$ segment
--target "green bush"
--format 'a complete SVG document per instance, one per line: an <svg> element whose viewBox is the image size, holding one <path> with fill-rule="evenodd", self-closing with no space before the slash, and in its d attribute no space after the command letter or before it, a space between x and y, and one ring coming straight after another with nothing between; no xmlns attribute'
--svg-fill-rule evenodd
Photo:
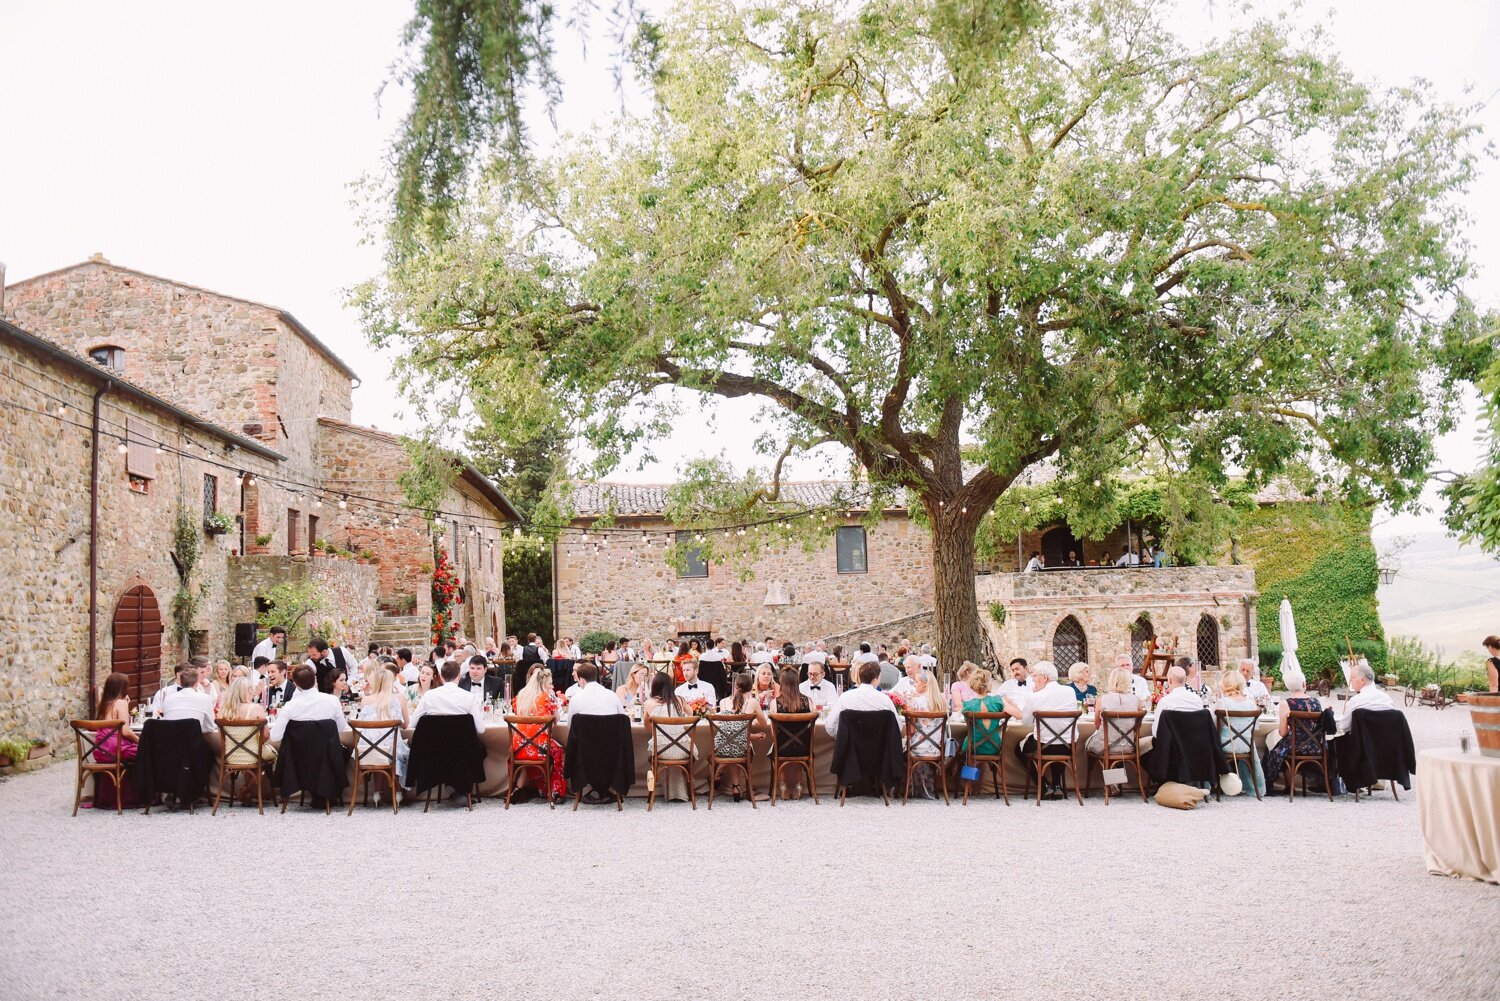
<svg viewBox="0 0 1500 1001"><path fill-rule="evenodd" d="M584 654L597 654L602 653L607 643L618 640L621 634L617 631L592 630L582 634L578 639L578 645Z"/></svg>
<svg viewBox="0 0 1500 1001"><path fill-rule="evenodd" d="M1263 673L1274 670L1279 675L1279 667L1283 651L1280 645L1261 643L1258 648L1258 660Z"/></svg>
<svg viewBox="0 0 1500 1001"><path fill-rule="evenodd" d="M524 638L530 632L556 640L553 618L552 554L550 545L535 539L507 542L503 558L503 571L505 598L505 632Z"/></svg>

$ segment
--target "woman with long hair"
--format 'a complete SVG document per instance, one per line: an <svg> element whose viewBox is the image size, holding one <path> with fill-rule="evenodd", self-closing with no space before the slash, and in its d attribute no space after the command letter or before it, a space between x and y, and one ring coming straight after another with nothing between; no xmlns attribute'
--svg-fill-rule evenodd
<svg viewBox="0 0 1500 1001"><path fill-rule="evenodd" d="M720 758L736 758L749 756L748 739L764 739L769 728L769 723L759 702L752 694L753 678L748 672L738 672L733 676L731 693L719 702L719 713L727 715L755 714L756 720L722 723L717 726L714 733L714 753ZM741 799L741 777L738 769L731 769L725 777L730 781L730 792L736 803ZM770 798L762 793L757 799Z"/></svg>
<svg viewBox="0 0 1500 1001"><path fill-rule="evenodd" d="M111 733L100 741L94 758L101 763L132 762L137 756L139 736L130 728L129 676L121 672L113 672L106 678L98 702L98 719L120 721L126 724L116 733ZM115 790L111 777L101 774L95 778L94 808L114 810L118 796L121 809L135 806L133 783L126 781L123 791Z"/></svg>
<svg viewBox="0 0 1500 1001"><path fill-rule="evenodd" d="M535 723L513 726L512 743L517 759L521 761L543 761L542 754L546 753L552 760L551 786L547 793L555 803L564 801L566 794L566 782L564 776L564 746L550 737L542 751L536 748L543 727ZM518 716L544 717L556 715L557 707L550 670L545 665L535 664L529 670L526 683L514 699L514 713ZM536 769L525 769L517 776L519 785L541 773Z"/></svg>
<svg viewBox="0 0 1500 1001"><path fill-rule="evenodd" d="M410 709L409 700L398 694L396 681L392 673L379 664L366 675L365 693L361 698L357 719L364 721L398 720L407 726ZM405 784L409 749L402 734L402 727L396 729L396 766L399 783ZM387 762L383 748L389 746L383 737L380 741L381 751L370 752L365 761L371 764L383 764Z"/></svg>
<svg viewBox="0 0 1500 1001"><path fill-rule="evenodd" d="M763 708L768 707L777 695L777 688L774 677L774 671L770 662L762 662L756 667L752 692Z"/></svg>
<svg viewBox="0 0 1500 1001"><path fill-rule="evenodd" d="M812 710L811 702L800 692L799 671L794 667L785 667L781 672L775 694L771 701L769 711L777 713L804 713Z"/></svg>
<svg viewBox="0 0 1500 1001"><path fill-rule="evenodd" d="M665 672L658 672L652 679L649 699L645 703L643 718L648 724L648 731L651 735L650 752L657 755L660 760L686 760L687 755L672 742L672 738L679 738L686 729L683 725L674 725L650 727L649 722L655 717L685 717L688 711L675 694L675 687L670 675ZM688 798L686 785L678 771L674 770L667 773L668 788L657 792L665 798L684 800Z"/></svg>
<svg viewBox="0 0 1500 1001"><path fill-rule="evenodd" d="M646 663L636 662L631 667L628 675L616 694L627 708L633 704L644 704L650 694L649 680L652 673L651 669Z"/></svg>
<svg viewBox="0 0 1500 1001"><path fill-rule="evenodd" d="M686 661L696 659L691 650L689 642L684 641L679 644L678 650L672 661L672 674L674 684L685 684L685 677L683 673L682 666Z"/></svg>
<svg viewBox="0 0 1500 1001"><path fill-rule="evenodd" d="M909 701L910 708L925 712L948 711L949 706L939 683L931 670L923 669L918 675L914 683L914 695Z"/></svg>
<svg viewBox="0 0 1500 1001"><path fill-rule="evenodd" d="M417 701L429 691L443 685L436 669L432 664L424 663L419 667L417 680L408 687L411 700Z"/></svg>
<svg viewBox="0 0 1500 1001"><path fill-rule="evenodd" d="M739 641L733 641L730 646L730 662L733 667L737 669L744 667L746 663L744 645Z"/></svg>

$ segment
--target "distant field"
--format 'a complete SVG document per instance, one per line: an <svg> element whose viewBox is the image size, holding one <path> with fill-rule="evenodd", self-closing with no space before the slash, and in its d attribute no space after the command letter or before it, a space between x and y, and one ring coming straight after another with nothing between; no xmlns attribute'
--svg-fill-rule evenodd
<svg viewBox="0 0 1500 1001"><path fill-rule="evenodd" d="M1489 634L1500 633L1500 562L1486 556L1473 546L1461 547L1458 542L1437 531L1414 536L1412 545L1399 556L1401 569L1393 582L1379 589L1380 616L1388 635L1410 635L1451 657L1463 651L1480 652L1479 640ZM1390 540L1376 537L1376 547L1384 554Z"/></svg>

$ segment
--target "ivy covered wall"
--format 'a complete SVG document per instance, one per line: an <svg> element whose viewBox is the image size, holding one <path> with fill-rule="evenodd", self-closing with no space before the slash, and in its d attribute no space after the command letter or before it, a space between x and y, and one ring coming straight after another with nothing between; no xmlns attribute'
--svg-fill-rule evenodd
<svg viewBox="0 0 1500 1001"><path fill-rule="evenodd" d="M1376 591L1378 583L1377 558L1370 536L1371 509L1340 504L1284 503L1247 511L1236 532L1238 560L1254 567L1258 592L1258 630L1262 658L1279 677L1280 645L1279 607L1283 596L1291 599L1299 639L1298 657L1310 681L1338 668L1338 657L1347 649L1346 636L1378 671L1386 664L1385 638L1378 614Z"/></svg>

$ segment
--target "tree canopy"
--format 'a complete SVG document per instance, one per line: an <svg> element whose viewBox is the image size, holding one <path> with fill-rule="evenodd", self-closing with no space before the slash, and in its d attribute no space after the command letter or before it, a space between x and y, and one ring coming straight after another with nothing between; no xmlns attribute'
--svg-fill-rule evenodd
<svg viewBox="0 0 1500 1001"><path fill-rule="evenodd" d="M971 574L978 521L1026 473L1045 465L1058 493L1077 509L1107 505L1121 473L1148 463L1209 486L1239 475L1252 485L1299 462L1346 497L1411 505L1432 461L1432 436L1450 426L1457 388L1444 374L1474 332L1472 311L1461 308L1466 261L1457 196L1474 176L1471 111L1437 102L1422 85L1377 93L1350 76L1317 33L1300 37L1284 22L1243 17L1225 39L1194 48L1172 35L1168 6L1143 0L1067 0L1055 3L882 0L842 4L697 1L674 7L656 40L652 107L531 163L525 187L497 169L471 187L452 226L440 232L394 229L389 267L359 295L375 343L397 347L412 390L536 381L605 467L672 426L684 391L765 401L773 418L762 442L771 454L791 454L833 442L876 488L904 489L932 526L938 637L950 656L983 656Z"/></svg>

